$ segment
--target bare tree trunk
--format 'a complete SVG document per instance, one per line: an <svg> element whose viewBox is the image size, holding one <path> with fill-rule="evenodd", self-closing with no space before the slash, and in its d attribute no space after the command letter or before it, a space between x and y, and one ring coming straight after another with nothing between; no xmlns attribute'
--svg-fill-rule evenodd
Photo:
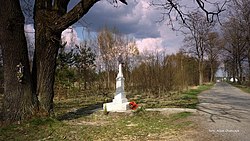
<svg viewBox="0 0 250 141"><path fill-rule="evenodd" d="M233 65L232 69L233 68L232 74L233 72L233 83L237 82L236 81L237 71L237 64L235 60L237 59L234 58L233 62L232 66Z"/></svg>
<svg viewBox="0 0 250 141"><path fill-rule="evenodd" d="M110 89L110 70L108 68L107 75L107 88Z"/></svg>
<svg viewBox="0 0 250 141"><path fill-rule="evenodd" d="M202 85L203 83L203 63L202 65L203 62L199 60L199 64L198 62L199 65L198 65L199 79L199 85Z"/></svg>
<svg viewBox="0 0 250 141"><path fill-rule="evenodd" d="M214 80L214 76L213 63L210 63L210 73L211 71L210 78L210 82L213 82Z"/></svg>
<svg viewBox="0 0 250 141"><path fill-rule="evenodd" d="M241 62L240 60L238 66L239 64L239 76L238 83L241 84L242 84L243 78L243 71Z"/></svg>
<svg viewBox="0 0 250 141"><path fill-rule="evenodd" d="M28 56L27 44L26 39L24 33L24 17L20 5L19 0L13 0L9 1L0 1L0 5L5 5L2 6L0 11L1 15L0 19L0 40L3 52L3 57L4 63L3 61L4 75L4 89L3 120L9 122L22 120L27 118L34 114L37 101L36 96L32 94L32 89L30 68ZM16 66L19 65L19 67Z"/></svg>

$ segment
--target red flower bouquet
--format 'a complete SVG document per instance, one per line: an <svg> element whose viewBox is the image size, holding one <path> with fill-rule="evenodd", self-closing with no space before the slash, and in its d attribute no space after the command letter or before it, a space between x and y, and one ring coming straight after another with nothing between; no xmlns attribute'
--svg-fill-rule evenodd
<svg viewBox="0 0 250 141"><path fill-rule="evenodd" d="M129 103L129 105L132 110L136 110L138 108L138 104L137 104L133 101Z"/></svg>

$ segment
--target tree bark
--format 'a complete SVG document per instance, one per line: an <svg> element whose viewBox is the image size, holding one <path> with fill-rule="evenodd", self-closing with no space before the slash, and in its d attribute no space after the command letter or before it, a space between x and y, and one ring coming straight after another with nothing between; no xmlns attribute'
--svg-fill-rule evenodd
<svg viewBox="0 0 250 141"><path fill-rule="evenodd" d="M36 106L35 106L37 102L36 97L32 92L31 76L28 55L27 44L24 32L24 17L20 5L19 0L11 0L9 1L0 1L1 8L0 9L0 40L2 48L3 54L4 83L4 89L3 116L3 120L7 122L19 121L27 118L34 114ZM18 73L17 65L21 63L24 69Z"/></svg>
<svg viewBox="0 0 250 141"><path fill-rule="evenodd" d="M53 89L55 78L56 59L58 52L58 51L60 44L61 33L51 28L51 26L53 23L53 18L58 18L58 16L61 16L58 12L47 9L41 6L43 4L36 3L35 12L35 32L36 30L35 39L35 47L36 45L35 53L35 57L33 69L33 76L35 77L36 83L35 81L36 87L36 93L38 97L39 103L39 109L40 113L45 115L49 115L53 114L53 105L54 89Z"/></svg>

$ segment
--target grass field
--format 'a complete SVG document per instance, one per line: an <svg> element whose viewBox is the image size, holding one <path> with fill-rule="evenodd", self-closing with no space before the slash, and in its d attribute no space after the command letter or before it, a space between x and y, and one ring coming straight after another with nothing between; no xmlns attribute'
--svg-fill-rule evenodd
<svg viewBox="0 0 250 141"><path fill-rule="evenodd" d="M52 140L56 141L61 140L135 140L168 140L168 137L172 136L176 136L183 133L183 131L194 127L193 123L187 118L193 113L185 112L174 114L169 114L158 112L146 111L142 109L135 112L131 111L123 113L110 113L106 115L100 110L95 109L100 109L105 98L101 97L98 98L93 96L88 97L79 97L65 100L55 101L55 109L56 113L54 118L39 118L16 125L7 126L0 129L0 140L7 141L15 141ZM194 108L198 102L197 96L199 93L212 87L214 85L210 84L197 87L197 88L188 90L188 91L170 96L168 95L153 99L140 97L136 99L128 99L131 100L135 100L141 106L148 108L173 107L188 108Z"/></svg>
<svg viewBox="0 0 250 141"><path fill-rule="evenodd" d="M108 115L104 115L98 111L97 113L71 120L61 121L56 120L51 118L43 119L35 119L29 122L19 125L15 125L0 129L0 140L27 140L25 141L34 140L52 140L56 141L61 140L134 140L163 139L165 134L176 134L180 129L187 128L193 124L190 121L182 120L192 113L185 112L167 116L159 112L146 112L141 114L135 115L132 113L112 113Z"/></svg>
<svg viewBox="0 0 250 141"><path fill-rule="evenodd" d="M230 84L238 88L247 93L250 93L250 87L242 85L231 83Z"/></svg>
<svg viewBox="0 0 250 141"><path fill-rule="evenodd" d="M143 98L135 99L135 101L142 104L143 106L144 104L146 108L170 108L168 107L177 108L190 108L195 109L197 104L198 104L198 100L197 95L203 91L210 89L214 84L210 83L204 85L192 88L184 92L178 93L174 93L171 95L161 95L161 97L151 98Z"/></svg>

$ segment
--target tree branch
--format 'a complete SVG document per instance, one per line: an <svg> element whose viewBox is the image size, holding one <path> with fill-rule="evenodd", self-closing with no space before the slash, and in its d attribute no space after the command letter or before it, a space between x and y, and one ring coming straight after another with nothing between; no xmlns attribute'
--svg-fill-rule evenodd
<svg viewBox="0 0 250 141"><path fill-rule="evenodd" d="M209 22L213 22L214 18L214 16L216 16L219 22L219 14L224 11L226 10L224 9L223 8L228 1L229 0L227 0L223 3L221 7L220 8L218 4L216 4L218 8L216 12L209 11L205 9L205 5L203 1L201 0L196 0L196 1L198 5L201 9L203 11L206 13L207 21ZM212 16L211 21L209 18L210 14Z"/></svg>
<svg viewBox="0 0 250 141"><path fill-rule="evenodd" d="M78 3L72 10L65 14L61 17L56 20L55 21L54 27L51 28L57 29L55 30L57 31L62 31L66 29L70 26L75 23L87 13L93 5L99 1L101 0L80 0L82 1Z"/></svg>
<svg viewBox="0 0 250 141"><path fill-rule="evenodd" d="M165 15L169 16L169 20L171 21L171 17L170 15L173 10L173 8L180 18L184 24L186 19L187 13L184 13L182 10L182 9L184 6L182 7L178 1L170 0L165 0L164 2L160 2L156 3L152 0L150 3L151 6L154 6L158 8L159 9L167 10L165 13L165 11L162 13L163 17L161 21L163 21L165 19ZM225 11L224 7L229 0L225 0L223 4L220 6L219 7L219 3L213 3L206 0L195 0L195 1L198 5L199 8L204 12L205 12L207 19L208 22L212 22L214 21L214 17L217 17L218 21L220 21L219 18L219 14L224 11ZM205 4L204 2L211 4L212 4L217 7L217 10L215 11L209 11L205 8ZM210 17L212 18L209 18Z"/></svg>
<svg viewBox="0 0 250 141"><path fill-rule="evenodd" d="M172 0L168 0L168 1L172 7L176 10L184 24L185 24L185 20L183 16L184 15L182 11L177 7L178 5L179 4L174 4ZM171 11L170 10L170 12L171 12Z"/></svg>

